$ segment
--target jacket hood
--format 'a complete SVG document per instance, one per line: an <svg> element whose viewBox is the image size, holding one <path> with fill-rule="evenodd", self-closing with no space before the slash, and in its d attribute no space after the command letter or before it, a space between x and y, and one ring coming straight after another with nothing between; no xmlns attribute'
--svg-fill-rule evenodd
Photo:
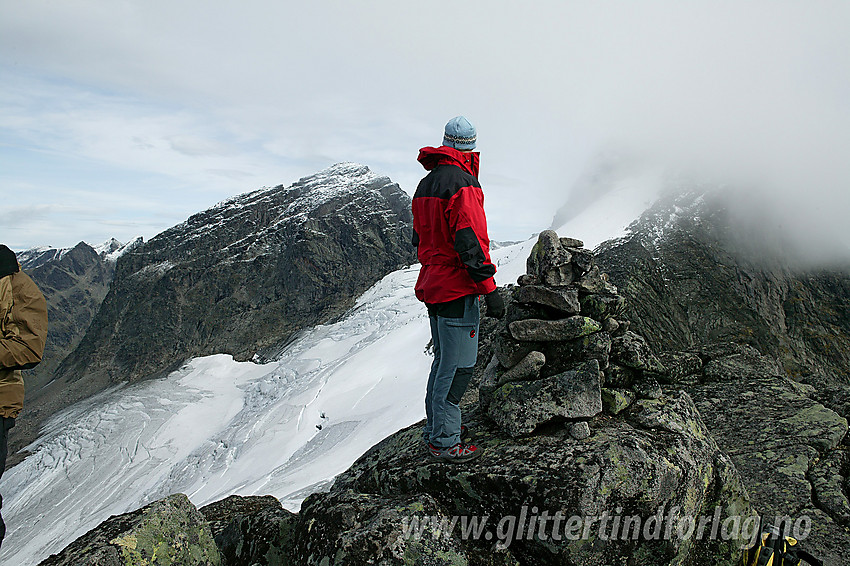
<svg viewBox="0 0 850 566"><path fill-rule="evenodd" d="M440 165L455 165L477 178L479 170L480 156L479 152L462 152L456 149L446 146L438 147L425 147L420 150L418 160L426 170L431 170Z"/></svg>
<svg viewBox="0 0 850 566"><path fill-rule="evenodd" d="M15 255L13 251L4 245L0 244L0 277L4 277L11 274L18 272L20 268Z"/></svg>

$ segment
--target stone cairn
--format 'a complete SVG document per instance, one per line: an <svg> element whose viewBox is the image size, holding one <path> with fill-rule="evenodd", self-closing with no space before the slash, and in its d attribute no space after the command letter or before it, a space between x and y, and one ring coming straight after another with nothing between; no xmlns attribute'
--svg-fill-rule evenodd
<svg viewBox="0 0 850 566"><path fill-rule="evenodd" d="M664 373L664 368L642 337L629 329L630 323L622 318L626 302L595 264L592 252L583 248L583 242L570 238L560 238L553 230L541 232L527 262L527 274L518 278L518 286L510 286L506 298L506 316L496 325L492 358L486 366L479 387L479 406L500 428L513 437L529 435L541 424L555 420L567 420L573 438L582 439L590 435L589 419L604 411L612 416L622 412L638 398L660 398L662 393L655 374Z"/></svg>

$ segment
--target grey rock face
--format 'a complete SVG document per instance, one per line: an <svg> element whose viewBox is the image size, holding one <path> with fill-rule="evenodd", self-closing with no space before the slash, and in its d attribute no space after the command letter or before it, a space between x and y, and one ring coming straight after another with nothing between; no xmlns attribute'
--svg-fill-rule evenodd
<svg viewBox="0 0 850 566"><path fill-rule="evenodd" d="M598 363L594 359L573 370L538 380L510 383L503 385L495 391L487 413L501 428L514 437L530 434L541 424L558 417L569 419L593 417L602 411L601 388Z"/></svg>
<svg viewBox="0 0 850 566"><path fill-rule="evenodd" d="M730 201L722 192L677 192L654 205L631 227L629 236L600 245L595 259L627 300L625 314L657 353L667 372L653 376L669 384L664 393L680 388L692 394L709 429L739 470L760 512L771 518L779 514L810 517L815 528L805 544L826 563L845 563L850 540L843 522L846 513L833 486L844 485L844 494L848 493L850 468L828 464L847 451L841 418L850 418L850 311L850 267L846 263L818 266L807 256L819 250L806 250L799 262L788 261L793 245L773 222L760 223L756 231L746 229L731 212Z"/></svg>
<svg viewBox="0 0 850 566"><path fill-rule="evenodd" d="M63 360L77 347L106 296L114 274L115 262L107 254L120 248L120 244L113 240L113 245L99 252L85 242L81 242L71 249L37 249L19 253L18 258L23 270L30 275L45 297L48 309L49 330L42 361L36 368L24 372L27 392L26 408L17 420L14 434L10 436L10 456L7 463L12 466L25 455L20 450L36 439L44 419L50 417L64 405L68 392L62 388L42 389L55 378L57 370Z"/></svg>
<svg viewBox="0 0 850 566"><path fill-rule="evenodd" d="M509 326L510 333L517 341L567 341L574 340L601 330L601 323L589 318L580 316L574 316L568 318L556 320L547 320L529 319L512 322Z"/></svg>
<svg viewBox="0 0 850 566"><path fill-rule="evenodd" d="M92 247L83 241L70 249L32 250L18 254L22 269L28 273L44 295L47 303L50 328L42 363L27 374L28 395L36 394L43 383L51 380L58 365L79 343L106 295L114 273L115 263L100 254Z"/></svg>
<svg viewBox="0 0 850 566"><path fill-rule="evenodd" d="M633 540L599 535L598 521L585 540L551 536L551 514L560 509L566 517L599 517L603 512L648 518L662 509L680 508L678 517L712 515L718 507L722 520L731 515L749 516L751 512L745 490L733 466L710 437L688 395L680 394L655 401L640 401L639 419L615 418L594 421L592 434L578 441L571 434L572 428L583 428L587 423L547 428L545 432L515 441L474 411L468 421L475 435L470 440L486 450L481 458L463 466L429 461L422 448L419 425L414 425L387 438L361 457L349 470L340 475L329 493L309 496L299 515L299 532L293 556L297 564L468 564L472 566L515 564L618 564L634 558L639 564L696 563L710 555L715 563L730 566L739 562L738 540ZM400 536L402 525L427 517L450 517L454 515L489 517L491 536L461 538L455 531L433 539L426 527L426 536L411 539ZM495 525L508 515L518 519L524 507L526 515L551 510L545 540L536 536L516 537L497 549Z"/></svg>

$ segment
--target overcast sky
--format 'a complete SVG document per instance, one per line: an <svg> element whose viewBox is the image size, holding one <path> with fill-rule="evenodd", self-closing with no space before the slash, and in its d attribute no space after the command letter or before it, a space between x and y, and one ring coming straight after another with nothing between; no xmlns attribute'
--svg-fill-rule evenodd
<svg viewBox="0 0 850 566"><path fill-rule="evenodd" d="M357 161L397 181L411 194L423 171L415 159L420 146L439 145L446 120L464 113L478 127L487 213L494 240L522 239L548 226L588 159L602 146L628 147L678 163L694 161L717 172L735 171L764 188L806 227L825 227L850 240L850 2L784 1L641 2L389 1L349 2L310 1L0 0L0 241L15 249L151 236L226 198L264 186L290 183L339 161Z"/></svg>

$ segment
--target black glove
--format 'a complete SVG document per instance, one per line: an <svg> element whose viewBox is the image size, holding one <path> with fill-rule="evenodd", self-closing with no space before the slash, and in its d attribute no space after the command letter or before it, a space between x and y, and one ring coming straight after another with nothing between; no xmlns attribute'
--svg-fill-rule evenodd
<svg viewBox="0 0 850 566"><path fill-rule="evenodd" d="M487 308L486 312L486 316L488 316L500 319L505 315L505 305L497 287L497 289L485 296L485 303Z"/></svg>

